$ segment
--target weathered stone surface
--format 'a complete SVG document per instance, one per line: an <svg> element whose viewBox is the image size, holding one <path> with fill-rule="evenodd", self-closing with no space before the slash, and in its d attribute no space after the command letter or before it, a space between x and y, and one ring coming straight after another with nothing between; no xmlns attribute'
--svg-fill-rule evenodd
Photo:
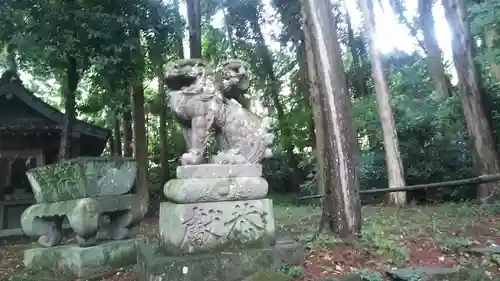
<svg viewBox="0 0 500 281"><path fill-rule="evenodd" d="M169 254L191 253L218 250L238 249L248 247L265 247L274 243L275 239L275 221L274 221L272 200L268 199L233 201L206 203L180 204L168 202L161 203L159 227L161 244Z"/></svg>
<svg viewBox="0 0 500 281"><path fill-rule="evenodd" d="M236 178L211 178L199 179L195 178L191 179L174 179L167 182L164 187L164 193L169 200L179 203L192 203L209 202L226 201L243 200L264 198L267 194L268 190L268 184L266 180L260 177L238 177Z"/></svg>
<svg viewBox="0 0 500 281"><path fill-rule="evenodd" d="M21 217L21 223L24 233L30 236L40 236L39 243L44 246L54 246L59 244L61 240L61 226L64 216L67 217L72 229L76 234L78 243L82 246L87 246L94 245L98 230L98 220L100 215L107 214L110 216L111 226L111 237L116 240L124 239L128 235L128 230L136 224L142 219L143 215L140 211L140 207L138 197L132 193L127 195L110 196L95 198L89 198L58 202L37 204L31 206L24 211Z"/></svg>
<svg viewBox="0 0 500 281"><path fill-rule="evenodd" d="M275 135L271 131L272 119L266 116L262 117L255 114L242 107L236 100L247 90L249 76L246 68L246 64L241 61L233 60L223 66L222 81L218 83L213 69L200 59L171 61L167 66L164 82L169 92L168 105L177 118L184 134L188 150L181 158L182 165L197 165L203 162L207 141L210 136L210 131L213 130L217 133L221 152L213 158L214 163L225 164L259 163L264 159L272 156L271 146ZM232 96L239 93L239 97Z"/></svg>
<svg viewBox="0 0 500 281"><path fill-rule="evenodd" d="M260 271L244 279L243 281L294 281L294 279L290 276L285 275L274 271Z"/></svg>
<svg viewBox="0 0 500 281"><path fill-rule="evenodd" d="M484 270L480 269L454 268L406 268L402 269L394 270L388 272L394 281L412 281L416 280L423 281L463 281L468 280L483 281L490 280L488 276L486 275Z"/></svg>
<svg viewBox="0 0 500 281"><path fill-rule="evenodd" d="M116 267L125 266L136 262L136 252L137 240L132 239L128 240L114 241L91 247L82 248L78 246L68 245L60 246L49 248L34 248L25 250L24 255L24 266L32 273L42 272L46 275L52 275L55 277L72 277L83 278L100 274L104 274ZM62 280L62 278L57 278L56 280Z"/></svg>
<svg viewBox="0 0 500 281"><path fill-rule="evenodd" d="M110 157L96 157L90 158L81 157L50 165L38 167L27 171L26 173L32 187L36 201L39 203L46 203L94 197L120 195L129 192L133 185L136 175L136 162L132 158Z"/></svg>
<svg viewBox="0 0 500 281"><path fill-rule="evenodd" d="M262 164L234 164L230 165L220 164L201 164L199 165L192 165L178 166L176 172L176 177L179 179L187 179L196 178L200 179L215 178L224 178L247 177L262 177Z"/></svg>
<svg viewBox="0 0 500 281"><path fill-rule="evenodd" d="M296 243L282 243L278 241L275 246L261 249L247 249L239 251L224 252L213 254L188 255L180 256L166 256L161 248L155 244L139 244L138 248L137 263L137 281L240 281L256 272L269 270L274 271L285 265L301 265L303 260L304 252L304 247Z"/></svg>

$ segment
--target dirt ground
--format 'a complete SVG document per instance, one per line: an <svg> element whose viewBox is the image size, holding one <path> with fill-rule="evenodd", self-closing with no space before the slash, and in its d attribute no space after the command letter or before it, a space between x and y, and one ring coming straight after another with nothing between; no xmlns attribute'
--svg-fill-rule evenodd
<svg viewBox="0 0 500 281"><path fill-rule="evenodd" d="M358 272L372 280L385 280L384 272L390 269L406 267L425 267L446 268L459 266L487 268L489 275L500 275L500 256L479 258L467 253L466 249L471 247L500 245L500 204L481 207L466 203L461 204L447 204L436 206L409 206L404 208L384 207L363 207L363 228L361 237L353 241L346 242L325 234L319 235L315 242L308 242L315 231L320 217L320 208L310 206L298 207L277 206L275 210L278 232L294 236L298 240L307 245L303 266L284 269L284 273L295 277L297 281L307 281L330 275L340 275L350 272ZM33 240L26 238L0 239L0 280L6 280L23 274L22 257L24 249L33 245ZM136 281L132 267L121 268L100 280L108 281ZM138 236L146 238L156 236L157 219L150 218L145 220L137 230Z"/></svg>

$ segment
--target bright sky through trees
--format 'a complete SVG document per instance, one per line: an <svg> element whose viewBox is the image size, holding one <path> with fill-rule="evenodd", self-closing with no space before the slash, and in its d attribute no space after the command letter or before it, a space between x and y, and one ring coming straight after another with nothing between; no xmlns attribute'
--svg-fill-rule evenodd
<svg viewBox="0 0 500 281"><path fill-rule="evenodd" d="M414 38L409 35L409 30L403 25L399 24L389 4L389 0L382 0L383 4L382 9L379 5L375 5L375 10L377 25L377 35L376 40L380 50L384 53L389 53L396 49L408 52L411 52L418 47ZM436 34L440 45L444 53L446 59L451 58L451 54L450 35L444 13L444 9L440 3L436 3L433 12L436 23ZM269 46L275 50L279 48L279 44L273 41L270 34L278 34L280 28L279 23L266 23L264 27L264 35ZM352 17L353 25L358 29L362 23L362 17L361 13L356 7L355 0L346 0L347 7ZM417 15L417 0L406 0L406 6L409 12L404 15L411 20ZM265 18L271 19L274 12L271 6L271 0L262 0L265 6ZM223 28L222 14L220 11L213 19L213 26ZM187 19L187 11L186 4L181 3L180 12ZM189 54L189 47L187 43L187 31L184 46L186 54Z"/></svg>

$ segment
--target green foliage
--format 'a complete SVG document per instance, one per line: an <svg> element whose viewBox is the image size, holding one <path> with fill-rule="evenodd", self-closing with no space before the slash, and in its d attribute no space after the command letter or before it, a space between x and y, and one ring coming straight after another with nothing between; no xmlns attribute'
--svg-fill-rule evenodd
<svg viewBox="0 0 500 281"><path fill-rule="evenodd" d="M286 275L297 278L302 277L304 274L304 268L300 266L283 266L277 271L279 272Z"/></svg>
<svg viewBox="0 0 500 281"><path fill-rule="evenodd" d="M363 281L383 281L384 279L384 278L380 272L378 272L368 269L361 269L355 272L360 276Z"/></svg>
<svg viewBox="0 0 500 281"><path fill-rule="evenodd" d="M79 75L77 102L77 112L82 119L111 128L112 120L130 111L130 90L132 78L143 65L146 78L144 87L149 112L147 116L148 150L150 158L150 183L160 186L160 142L158 108L151 100L158 95L155 80L161 76L165 62L181 57L183 33L186 29L186 22L170 2L140 0L116 3L85 0L59 2L51 0L36 1L11 0L0 8L0 47L11 46L18 52L17 58L20 68L38 80L55 79L60 89L46 95L51 97L60 96L64 88L61 84L69 54L77 59ZM314 132L305 58L300 1L273 0L271 4L275 13L269 18L261 1L253 0L223 1L211 0L202 2L202 50L204 58L215 66L230 57L232 49L238 58L246 60L250 65L251 86L246 98L257 100L270 108L269 113L276 121L273 129L277 136L274 157L264 162L264 171L272 189L284 191L291 182L292 172L299 173L304 180L298 193L316 194L316 156L314 152ZM383 61L389 86L407 184L435 182L469 177L473 174L471 156L460 102L455 96L444 100L437 99L424 57L420 53L408 54L396 51L384 56ZM363 30L354 28L350 39L344 26L345 16L339 7L335 6L341 44L348 45L344 54L348 86L353 94L353 104L360 150L359 165L361 189L387 188L387 171L379 118L370 73L370 65ZM473 34L483 40L487 31L496 30L500 0L468 3ZM167 155L169 170L167 178L175 177L175 168L185 147L179 127L169 114L166 128L168 148ZM483 78L483 86L487 90L486 105L496 132L500 129L500 84ZM426 196L432 199L469 199L475 194L468 187L428 192ZM488 66L491 61L500 61L496 41L493 48L478 48L477 60L485 77L490 77ZM264 43L265 23L282 25L279 34L269 34L282 45L278 49L270 48ZM400 21L408 20L400 15L407 9L400 1L391 1ZM361 97L355 77L358 73L363 77L367 92ZM291 146L300 166L294 168L286 156ZM276 102L283 107L285 118L277 119ZM274 100L272 94L276 88L282 93ZM220 19L224 18L222 24L214 24L213 19ZM353 64L356 55L360 61L359 67ZM144 50L139 57L134 52L139 49ZM408 24L418 27L412 19Z"/></svg>
<svg viewBox="0 0 500 281"><path fill-rule="evenodd" d="M455 253L462 249L467 248L473 245L473 241L470 238L466 237L447 237L449 236L438 239L438 243L439 245L441 250L445 253Z"/></svg>

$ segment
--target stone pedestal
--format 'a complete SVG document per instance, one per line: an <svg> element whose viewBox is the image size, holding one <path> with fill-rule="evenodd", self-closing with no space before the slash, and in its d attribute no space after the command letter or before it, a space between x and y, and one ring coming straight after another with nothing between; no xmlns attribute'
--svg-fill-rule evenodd
<svg viewBox="0 0 500 281"><path fill-rule="evenodd" d="M137 281L240 281L253 274L260 271L275 271L285 265L300 265L303 259L304 247L293 241L282 241L278 240L275 245L267 247L243 249L235 251L218 252L193 255L184 255L180 256L172 255L166 255L164 251L156 245L152 244L139 244L137 252Z"/></svg>
<svg viewBox="0 0 500 281"><path fill-rule="evenodd" d="M267 195L268 184L262 177L262 169L260 164L227 165L215 164L202 164L194 166L182 166L177 169L177 178L165 184L164 193L171 202L161 202L159 222L159 243L155 245L138 245L138 281L162 280L167 281L240 281L258 271L267 270L275 270L284 265L301 265L304 250L302 246L292 241L275 241L275 225L272 200L263 198Z"/></svg>
<svg viewBox="0 0 500 281"><path fill-rule="evenodd" d="M275 243L275 220L274 222L272 199L260 199L259 200L233 201L202 203L180 204L165 202L161 203L159 229L161 243L166 252L173 254L186 254L240 249L250 247L268 247Z"/></svg>
<svg viewBox="0 0 500 281"><path fill-rule="evenodd" d="M113 269L113 267L133 264L136 260L136 250L138 240L133 239L108 242L90 247L81 247L77 245L67 245L45 248L34 248L25 250L24 255L24 264L27 269L34 272L43 272L48 275L56 277L67 278L81 278L92 277L96 275L103 274Z"/></svg>

